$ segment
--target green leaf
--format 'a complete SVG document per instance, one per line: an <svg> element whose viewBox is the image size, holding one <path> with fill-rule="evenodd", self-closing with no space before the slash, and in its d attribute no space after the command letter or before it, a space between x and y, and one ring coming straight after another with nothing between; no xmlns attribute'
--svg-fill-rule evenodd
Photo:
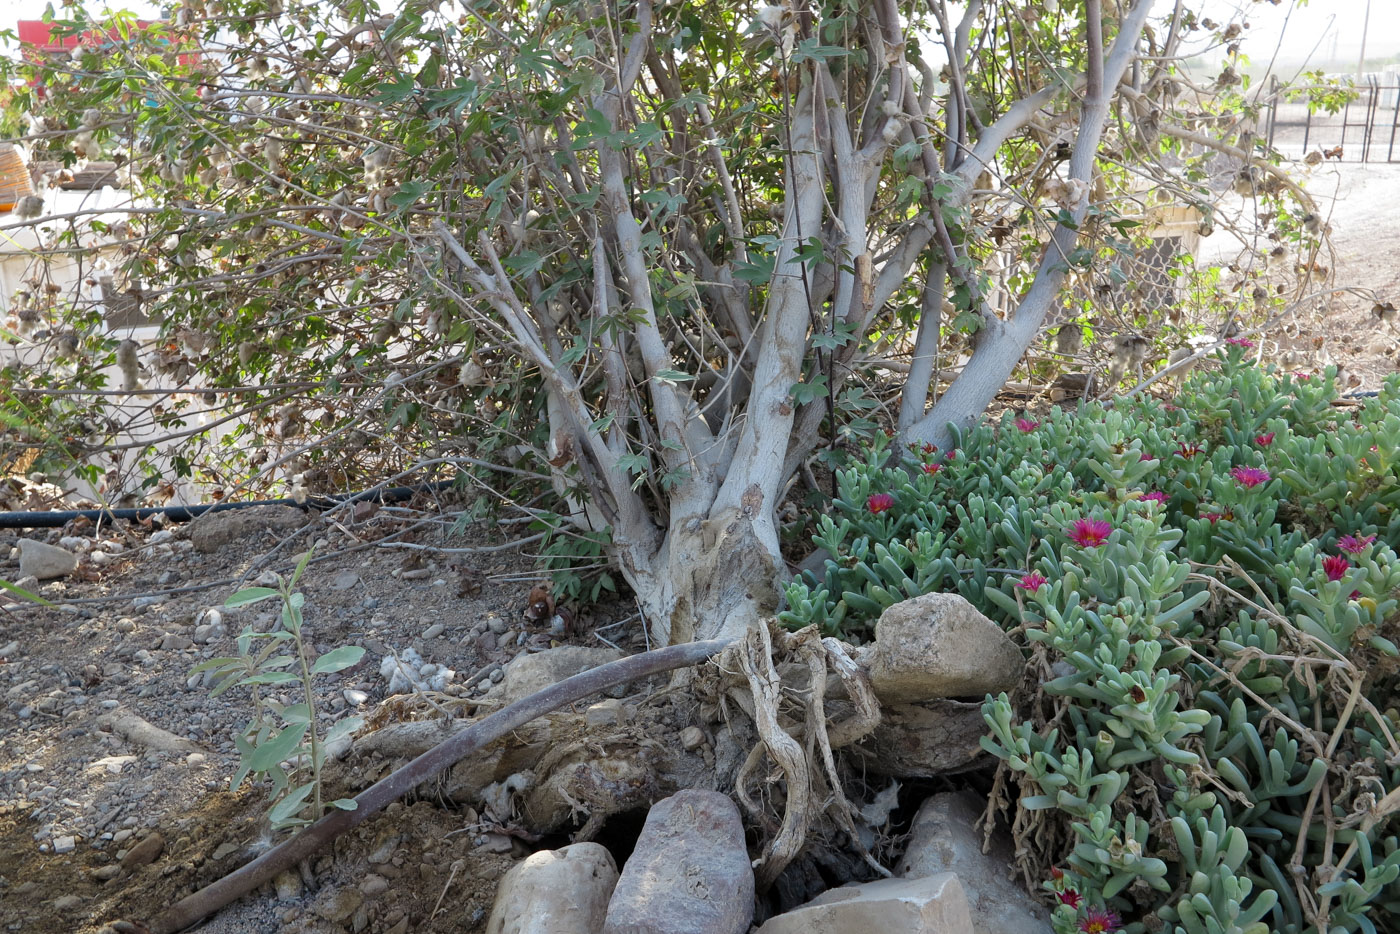
<svg viewBox="0 0 1400 934"><path fill-rule="evenodd" d="M296 815L304 807L306 800L314 790L317 784L314 780L289 791L286 795L272 807L268 813L269 820L275 825L279 824Z"/></svg>
<svg viewBox="0 0 1400 934"><path fill-rule="evenodd" d="M250 759L250 766L257 771L268 771L293 753L309 729L309 724L296 724L288 727L276 736L257 747Z"/></svg>
<svg viewBox="0 0 1400 934"><path fill-rule="evenodd" d="M826 398L828 392L826 374L819 374L809 382L801 382L794 384L790 390L790 394L795 402L800 405Z"/></svg>
<svg viewBox="0 0 1400 934"><path fill-rule="evenodd" d="M241 680L239 684L277 684L298 681L300 676L292 672L278 671L267 671L252 675Z"/></svg>
<svg viewBox="0 0 1400 934"><path fill-rule="evenodd" d="M356 716L350 716L335 722L327 732L323 742L328 743L354 732L363 726L364 718Z"/></svg>
<svg viewBox="0 0 1400 934"><path fill-rule="evenodd" d="M45 606L54 606L54 604L23 588L21 588L0 578L0 589L6 590L32 602Z"/></svg>
<svg viewBox="0 0 1400 934"><path fill-rule="evenodd" d="M229 608L241 606L280 596L280 591L265 587L253 587L238 591L226 599L224 606Z"/></svg>
<svg viewBox="0 0 1400 934"><path fill-rule="evenodd" d="M310 669L312 674L330 673L340 671L350 667L358 663L364 655L364 648L355 646L343 646L332 650L318 657Z"/></svg>
<svg viewBox="0 0 1400 934"><path fill-rule="evenodd" d="M358 810L358 803L355 799L347 798L341 798L330 802L330 805L341 810L350 811Z"/></svg>
<svg viewBox="0 0 1400 934"><path fill-rule="evenodd" d="M680 382L689 381L695 379L694 375L679 370L669 369L663 369L658 371L655 377L657 380L665 382Z"/></svg>

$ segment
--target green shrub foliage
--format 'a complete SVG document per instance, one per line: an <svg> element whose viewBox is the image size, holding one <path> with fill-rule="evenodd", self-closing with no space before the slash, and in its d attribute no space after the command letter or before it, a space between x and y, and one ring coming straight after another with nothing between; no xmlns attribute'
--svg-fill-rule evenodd
<svg viewBox="0 0 1400 934"><path fill-rule="evenodd" d="M980 425L959 437L956 451L912 450L895 459L886 440L838 476L838 496L813 537L830 555L823 572L791 583L783 622L856 638L866 635L885 606L932 591L958 592L1026 642L1029 674L1020 692L986 699L984 747L1002 762L997 791L1012 806L1023 859L1045 875L1058 930L1251 934L1400 930L1400 841L1394 814L1400 807L1400 714L1390 705L1397 686L1396 593L1400 591L1400 379L1366 400L1340 400L1332 373L1299 379L1250 365L1247 341L1222 352L1220 370L1192 377L1171 404L1144 397Z"/></svg>

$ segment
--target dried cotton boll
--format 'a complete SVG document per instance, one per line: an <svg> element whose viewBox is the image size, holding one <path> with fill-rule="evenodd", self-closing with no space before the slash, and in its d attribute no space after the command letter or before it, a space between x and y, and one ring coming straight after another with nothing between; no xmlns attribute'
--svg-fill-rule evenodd
<svg viewBox="0 0 1400 934"><path fill-rule="evenodd" d="M116 364L122 375L122 388L127 391L136 391L139 387L140 364L139 357L139 343L133 339L128 338L119 344L116 351Z"/></svg>
<svg viewBox="0 0 1400 934"><path fill-rule="evenodd" d="M459 371L458 382L464 388L471 388L484 384L486 375L485 370L475 358L469 357L463 364Z"/></svg>
<svg viewBox="0 0 1400 934"><path fill-rule="evenodd" d="M102 121L102 114L100 110L96 108L89 108L84 111L80 121L80 128L85 129L92 129L98 126Z"/></svg>
<svg viewBox="0 0 1400 934"><path fill-rule="evenodd" d="M201 183L208 187L213 187L217 185L220 179L220 173L217 167L213 166L209 166L200 171L198 178Z"/></svg>
<svg viewBox="0 0 1400 934"><path fill-rule="evenodd" d="M44 202L41 197L34 195L26 195L17 202L14 211L16 217L23 220L39 217L43 213Z"/></svg>
<svg viewBox="0 0 1400 934"><path fill-rule="evenodd" d="M268 164L270 170L275 172L280 170L282 166L283 152L283 147L280 141L274 137L269 137L264 141L263 152Z"/></svg>
<svg viewBox="0 0 1400 934"><path fill-rule="evenodd" d="M237 355L240 366L244 368L248 367L256 354L257 350L257 346L251 341L243 341L239 343L237 350Z"/></svg>

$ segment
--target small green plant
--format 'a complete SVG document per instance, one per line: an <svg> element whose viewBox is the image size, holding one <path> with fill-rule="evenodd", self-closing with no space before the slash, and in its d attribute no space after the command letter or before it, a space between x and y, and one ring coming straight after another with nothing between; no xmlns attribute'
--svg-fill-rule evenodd
<svg viewBox="0 0 1400 934"><path fill-rule="evenodd" d="M237 639L238 655L210 659L194 667L191 673L210 671L218 681L210 696L217 696L235 687L249 686L254 714L245 728L233 738L242 759L229 787L236 791L248 777L272 781L272 803L267 815L274 831L312 823L323 814L322 771L329 744L361 727L362 717L341 718L322 736L318 731L313 680L316 675L338 672L359 663L365 649L355 646L342 646L312 659L304 637L303 620L304 595L294 589L310 560L312 552L305 553L290 578L279 577L277 587L251 587L236 592L225 601L226 608L240 607L271 599L281 600L280 628L262 634L246 626ZM263 693L268 687L299 683L303 699L301 703L283 704ZM337 799L330 806L353 811L357 803L352 799ZM310 780L300 782L309 769Z"/></svg>

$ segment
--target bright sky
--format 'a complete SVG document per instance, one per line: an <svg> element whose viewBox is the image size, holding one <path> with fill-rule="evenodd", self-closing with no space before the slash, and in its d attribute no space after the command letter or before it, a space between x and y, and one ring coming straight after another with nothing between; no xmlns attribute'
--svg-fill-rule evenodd
<svg viewBox="0 0 1400 934"><path fill-rule="evenodd" d="M1228 22L1241 11L1252 26L1246 35L1244 50L1258 65L1266 64L1283 34L1280 58L1283 63L1298 63L1316 52L1316 57L1327 60L1335 55L1344 60L1355 59L1359 52L1368 6L1370 10L1367 50L1368 57L1382 57L1400 53L1400 3L1395 0L1314 0L1302 5L1299 0L1282 0L1276 5L1266 0L1187 0L1186 5L1221 23ZM48 0L8 0L2 4L7 14L0 14L0 26L12 28L14 19L40 19ZM148 16L153 15L158 5L148 0L111 0L113 7L126 7ZM1175 0L1154 0L1164 14L1172 8ZM55 7L61 9L61 0L56 0Z"/></svg>

